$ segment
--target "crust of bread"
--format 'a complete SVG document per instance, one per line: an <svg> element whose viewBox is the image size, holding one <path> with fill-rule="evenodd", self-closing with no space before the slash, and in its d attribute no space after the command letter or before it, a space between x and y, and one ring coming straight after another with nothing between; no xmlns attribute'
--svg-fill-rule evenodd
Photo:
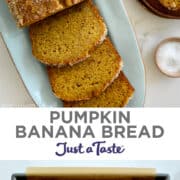
<svg viewBox="0 0 180 180"><path fill-rule="evenodd" d="M17 23L18 28L19 27L23 27L28 26L39 21L44 19L58 12L70 7L83 1L85 0L80 0L72 1L72 4L68 6L61 3L60 2L59 0L35 0L37 1L31 0L6 0L8 4L9 8Z"/></svg>

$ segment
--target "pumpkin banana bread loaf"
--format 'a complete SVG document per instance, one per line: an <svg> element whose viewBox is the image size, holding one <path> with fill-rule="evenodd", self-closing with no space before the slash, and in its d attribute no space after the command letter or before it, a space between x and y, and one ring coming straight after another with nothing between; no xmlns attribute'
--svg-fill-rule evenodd
<svg viewBox="0 0 180 180"><path fill-rule="evenodd" d="M79 4L57 14L37 23L33 24L30 28L30 35L32 43L32 51L34 56L43 63L49 65L55 65L60 67L66 65L72 65L81 61L85 60L90 54L90 52L94 50L96 46L103 42L107 34L107 30L105 25L98 11L94 5L91 0L87 0Z"/></svg>
<svg viewBox="0 0 180 180"><path fill-rule="evenodd" d="M87 60L77 64L73 66L69 66L60 68L54 67L48 67L48 72L50 81L54 94L59 98L65 101L75 101L86 100L90 99L95 96L99 96L118 76L122 67L122 60L109 39L106 39L91 55Z"/></svg>
<svg viewBox="0 0 180 180"><path fill-rule="evenodd" d="M57 12L65 9L79 3L83 1L84 0L7 0L8 4L9 7L11 11L17 22L17 25L21 27L27 26L39 21Z"/></svg>
<svg viewBox="0 0 180 180"><path fill-rule="evenodd" d="M112 85L107 88L105 92L103 92L100 96L92 98L91 100L86 101L68 102L64 102L64 106L67 107L123 107L128 104L129 101L132 97L134 93L134 89L122 71L119 76L112 84Z"/></svg>

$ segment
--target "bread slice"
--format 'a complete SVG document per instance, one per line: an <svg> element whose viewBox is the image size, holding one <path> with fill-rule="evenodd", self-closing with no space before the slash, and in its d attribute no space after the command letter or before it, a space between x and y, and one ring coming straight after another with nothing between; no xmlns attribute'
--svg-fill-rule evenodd
<svg viewBox="0 0 180 180"><path fill-rule="evenodd" d="M57 12L65 9L79 3L83 1L84 0L7 0L9 7L11 11L17 22L17 25L20 27L28 26L45 18Z"/></svg>
<svg viewBox="0 0 180 180"><path fill-rule="evenodd" d="M30 27L30 35L32 42L32 47L33 55L43 63L50 65L62 66L65 65L72 65L76 63L86 59L89 55L91 51L105 39L107 32L107 30L102 18L100 17L99 13L93 4L91 0L86 0L80 4L57 14L35 24Z"/></svg>
<svg viewBox="0 0 180 180"><path fill-rule="evenodd" d="M54 94L59 98L66 101L75 101L86 100L90 99L95 96L99 96L118 76L122 67L122 61L120 57L109 39L106 39L91 55L87 60L77 64L73 66L69 66L61 68L52 67L48 67L48 72L50 81Z"/></svg>
<svg viewBox="0 0 180 180"><path fill-rule="evenodd" d="M134 93L134 89L126 77L123 72L121 72L118 78L113 82L111 86L108 87L106 91L101 94L100 96L92 98L92 99L87 101L69 102L64 102L64 106L67 107L123 107L128 104L129 101L132 97Z"/></svg>

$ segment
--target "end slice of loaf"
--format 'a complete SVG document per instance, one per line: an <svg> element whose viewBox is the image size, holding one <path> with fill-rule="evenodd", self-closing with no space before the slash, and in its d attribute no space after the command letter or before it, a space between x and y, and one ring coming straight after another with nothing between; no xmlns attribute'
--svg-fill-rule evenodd
<svg viewBox="0 0 180 180"><path fill-rule="evenodd" d="M83 1L84 0L7 0L8 5L11 11L17 22L17 25L20 27L28 26L45 18L53 14L63 10L74 5L79 3Z"/></svg>
<svg viewBox="0 0 180 180"><path fill-rule="evenodd" d="M35 24L30 27L30 35L32 43L32 47L33 55L44 64L60 66L68 65L72 65L79 62L85 60L89 56L91 51L93 51L96 46L103 42L107 34L107 30L102 18L100 16L98 11L94 5L91 0L87 0L71 8L59 13L44 20Z"/></svg>
<svg viewBox="0 0 180 180"><path fill-rule="evenodd" d="M134 93L134 89L126 77L123 72L121 72L118 78L113 82L111 86L108 87L106 91L101 94L100 96L92 98L92 99L87 101L71 102L64 102L64 106L67 107L123 107L128 104L129 101L132 97Z"/></svg>
<svg viewBox="0 0 180 180"><path fill-rule="evenodd" d="M119 55L109 39L106 39L91 55L87 60L77 64L73 66L69 66L61 68L53 67L48 67L48 72L50 81L54 94L59 98L66 101L75 101L86 100L90 99L95 96L99 96L118 76L122 67L122 61Z"/></svg>

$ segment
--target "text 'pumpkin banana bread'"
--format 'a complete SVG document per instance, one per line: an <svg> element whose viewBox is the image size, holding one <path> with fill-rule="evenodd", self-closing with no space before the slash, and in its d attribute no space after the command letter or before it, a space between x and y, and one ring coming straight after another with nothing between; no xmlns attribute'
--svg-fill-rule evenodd
<svg viewBox="0 0 180 180"><path fill-rule="evenodd" d="M63 10L74 5L79 3L83 1L84 0L7 0L8 4L9 7L11 11L17 22L17 25L21 27L28 26L45 18L53 14Z"/></svg>
<svg viewBox="0 0 180 180"><path fill-rule="evenodd" d="M119 76L112 84L112 85L107 88L105 92L103 92L100 96L92 98L91 100L86 101L68 102L64 102L64 106L67 107L123 107L128 104L129 101L132 97L134 93L134 89L122 71Z"/></svg>
<svg viewBox="0 0 180 180"><path fill-rule="evenodd" d="M30 35L32 43L32 51L34 56L44 64L60 66L67 65L72 65L76 63L86 59L89 55L91 51L93 51L96 46L103 42L107 34L107 29L98 11L94 5L91 0L85 0L85 1L75 6L48 18L35 24L30 27Z"/></svg>
<svg viewBox="0 0 180 180"><path fill-rule="evenodd" d="M87 60L77 64L73 66L69 66L61 68L52 67L48 67L48 72L50 81L54 94L59 98L65 101L75 101L86 100L90 99L95 96L99 96L118 76L122 67L122 61L119 55L109 39L106 39L91 55Z"/></svg>

